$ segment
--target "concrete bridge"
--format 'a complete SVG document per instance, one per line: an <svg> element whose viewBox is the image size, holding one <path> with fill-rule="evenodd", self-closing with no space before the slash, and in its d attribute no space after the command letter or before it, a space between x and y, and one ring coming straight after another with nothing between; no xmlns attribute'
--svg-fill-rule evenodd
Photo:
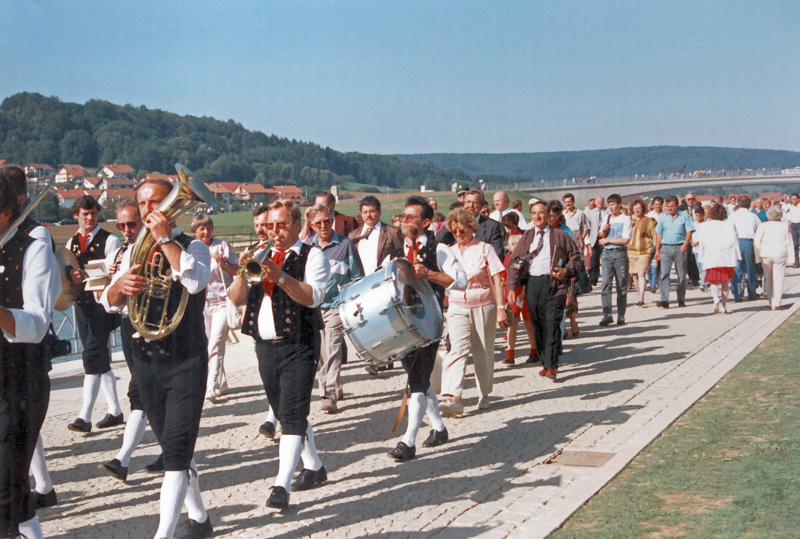
<svg viewBox="0 0 800 539"><path fill-rule="evenodd" d="M623 197L638 195L644 195L669 193L682 195L689 191L707 188L721 187L725 188L741 186L788 185L800 185L800 172L790 174L774 174L739 176L730 176L699 178L672 178L641 181L598 183L577 185L519 188L522 192L543 200L561 199L564 194L568 192L574 194L578 207L585 205L589 199L598 196L606 197L610 194L616 193Z"/></svg>

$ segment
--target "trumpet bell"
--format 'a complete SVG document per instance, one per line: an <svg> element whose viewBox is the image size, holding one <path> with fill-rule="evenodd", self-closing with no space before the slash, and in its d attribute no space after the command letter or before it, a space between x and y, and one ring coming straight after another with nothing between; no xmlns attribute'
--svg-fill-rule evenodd
<svg viewBox="0 0 800 539"><path fill-rule="evenodd" d="M246 257L239 264L238 275L243 281L249 285L259 285L264 281L266 274L263 264L264 260L269 253L273 244L273 240L268 240L256 247L256 250L262 248L257 254Z"/></svg>

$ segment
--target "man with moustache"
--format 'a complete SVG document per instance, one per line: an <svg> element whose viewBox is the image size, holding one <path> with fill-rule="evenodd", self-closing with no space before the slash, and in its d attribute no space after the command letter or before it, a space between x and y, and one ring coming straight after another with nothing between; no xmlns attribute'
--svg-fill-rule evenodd
<svg viewBox="0 0 800 539"><path fill-rule="evenodd" d="M0 357L0 477L0 537L16 537L21 534L31 539L42 537L42 530L35 514L34 499L30 494L28 472L49 402L49 358L40 343L44 337L51 322L51 313L61 290L59 270L53 253L45 243L36 240L15 229L0 247ZM0 234L7 232L19 214L18 194L10 182L0 182Z"/></svg>
<svg viewBox="0 0 800 539"><path fill-rule="evenodd" d="M575 243L566 232L549 226L547 219L548 214L546 202L537 201L531 206L532 228L524 233L512 254L508 272L507 301L510 303L516 299L513 291L522 286L526 287L527 301L533 322L536 345L543 368L538 375L556 381L562 339L560 325L564 315L568 281L579 276L580 254ZM557 248L564 255L564 265L553 267L553 259Z"/></svg>
<svg viewBox="0 0 800 539"><path fill-rule="evenodd" d="M467 192L464 198L464 208L472 214L476 219L478 227L475 233L475 239L490 244L500 259L504 259L505 252L504 247L506 236L505 227L493 219L481 214L481 209L482 205L486 204L482 191L474 189ZM436 242L450 246L456 243L455 238L445 226L436 237Z"/></svg>
<svg viewBox="0 0 800 539"><path fill-rule="evenodd" d="M185 290L190 294L183 317L174 332L158 340L147 340L136 333L132 337L133 371L138 383L143 409L162 450L165 471L160 498L160 519L155 538L172 538L183 504L187 506L189 517L175 536L181 539L210 537L214 530L202 501L197 470L193 457L206 386L208 365L207 344L204 328L203 311L205 303L205 290L210 274L210 252L205 244L186 235L157 208L173 188L167 180L146 180L137 187L137 201L143 224L151 233L163 258L167 273L173 280L169 295L169 306L177 306ZM106 290L103 304L120 311L129 298L141 295L147 288L147 279L140 274L140 263L131 266L131 249L124 254L110 285ZM156 309L148 319L161 315ZM167 315L172 316L176 307L171 307Z"/></svg>
<svg viewBox="0 0 800 539"><path fill-rule="evenodd" d="M127 395L129 399L131 411L127 420L123 436L122 447L114 459L98 466L101 471L121 481L126 481L128 473L128 465L133 452L138 446L144 434L147 424L147 419L140 396L138 383L133 366L133 337L134 331L127 314L127 306L123 306L121 310L122 319L120 328L123 354L131 374ZM125 238L125 244L119 249L111 253L106 261L111 276L115 275L126 252L132 247L141 228L142 223L137 202L132 199L123 199L116 208L117 228ZM99 302L110 312L117 310L108 305L108 294L102 294Z"/></svg>
<svg viewBox="0 0 800 539"><path fill-rule="evenodd" d="M248 285L237 274L229 291L231 301L238 305L247 304L242 332L254 338L260 373L269 403L281 425L278 474L266 505L281 510L288 508L290 490L307 490L327 480L327 474L316 450L313 429L308 418L319 349L319 331L322 325L318 308L323 299L330 272L330 263L323 252L300 241L301 215L298 207L290 201L279 200L268 204L265 224L273 243L270 257L264 260L265 279L261 285ZM303 461L303 470L295 481L290 481L301 456ZM256 219L263 219L264 211Z"/></svg>
<svg viewBox="0 0 800 539"><path fill-rule="evenodd" d="M372 274L390 252L400 247L403 241L399 227L384 224L381 220L381 204L377 197L369 194L359 199L360 214L363 221L363 225L353 230L349 235L349 239L355 243L362 263L365 275Z"/></svg>

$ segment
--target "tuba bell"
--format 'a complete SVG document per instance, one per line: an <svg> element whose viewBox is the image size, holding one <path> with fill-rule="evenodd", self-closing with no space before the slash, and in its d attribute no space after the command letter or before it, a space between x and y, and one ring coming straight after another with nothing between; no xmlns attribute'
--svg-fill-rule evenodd
<svg viewBox="0 0 800 539"><path fill-rule="evenodd" d="M172 275L165 256L156 247L156 240L144 226L138 235L131 252L130 265L140 264L139 274L147 278L147 289L141 295L129 297L127 301L128 315L133 328L144 338L150 340L158 340L164 338L175 330L183 317L190 294L184 289L177 308L170 318L168 310L173 282ZM179 178L168 196L162 201L157 210L163 212L170 223L203 201L212 206L216 205L215 199L204 183L194 178L192 172L180 164L175 164Z"/></svg>
<svg viewBox="0 0 800 539"><path fill-rule="evenodd" d="M254 253L261 248L262 250L258 254L251 254L240 261L238 272L240 278L249 285L259 285L264 281L266 274L263 265L264 260L271 250L274 241L270 239L257 245L254 250Z"/></svg>

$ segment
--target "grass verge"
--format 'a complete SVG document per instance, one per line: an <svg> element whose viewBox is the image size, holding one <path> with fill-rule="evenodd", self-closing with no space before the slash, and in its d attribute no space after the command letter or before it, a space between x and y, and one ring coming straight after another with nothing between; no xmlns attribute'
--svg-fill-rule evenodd
<svg viewBox="0 0 800 539"><path fill-rule="evenodd" d="M778 329L641 453L613 480L568 520L562 528L550 535L554 539L579 538L674 537L800 537L800 353L800 315L796 314Z"/></svg>

